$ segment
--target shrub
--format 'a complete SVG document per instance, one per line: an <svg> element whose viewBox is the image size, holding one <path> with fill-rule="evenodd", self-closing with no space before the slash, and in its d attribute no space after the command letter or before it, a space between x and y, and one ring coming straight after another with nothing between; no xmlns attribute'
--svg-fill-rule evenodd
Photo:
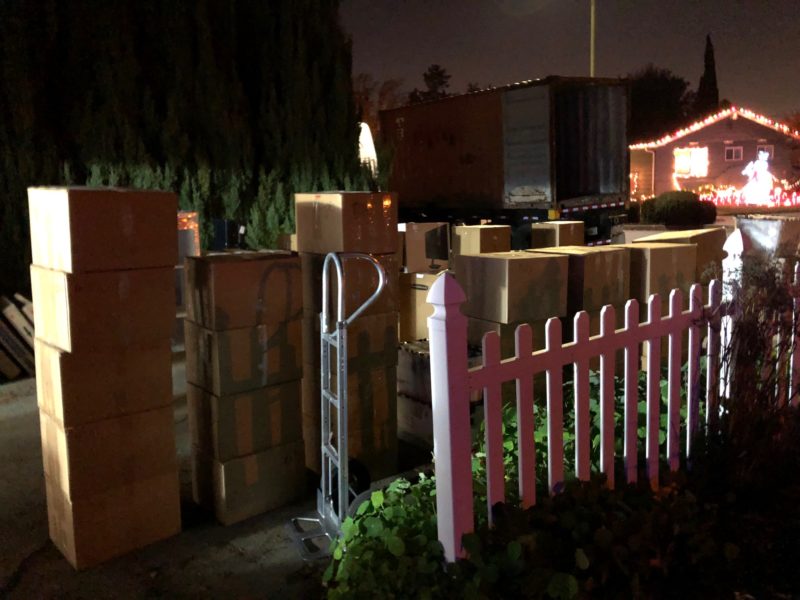
<svg viewBox="0 0 800 600"><path fill-rule="evenodd" d="M712 223L716 220L716 207L712 202L700 201L697 194L687 191L675 191L664 193L654 198L644 201L641 206L641 222L645 223L679 227L684 226L699 226Z"/></svg>

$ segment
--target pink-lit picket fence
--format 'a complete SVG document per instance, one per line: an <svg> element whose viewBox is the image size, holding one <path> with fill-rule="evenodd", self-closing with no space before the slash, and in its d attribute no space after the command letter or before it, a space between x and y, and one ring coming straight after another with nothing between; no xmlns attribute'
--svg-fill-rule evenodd
<svg viewBox="0 0 800 600"><path fill-rule="evenodd" d="M686 444L683 455L692 456L692 440L699 427L701 385L706 387L706 419L718 413L721 284L713 280L707 290L708 304L703 305L703 288L697 283L690 289L688 310L684 310L683 294L677 289L670 294L668 315L662 318L661 298L654 294L647 305L647 320L641 323L638 301L628 300L619 329L613 306L602 308L599 336L589 336L589 315L583 311L574 316L575 341L563 343L560 319L548 319L545 330L546 349L532 352L532 333L528 324L516 328L515 357L501 360L499 335L491 331L483 339L483 365L469 369L467 365L467 322L459 307L466 299L462 288L449 273L438 278L427 296L435 311L428 321L430 347L438 532L448 561L463 556L461 538L473 529L474 516L471 462L470 392L483 391L486 446L487 507L491 523L491 506L505 500L501 384L516 381L519 493L524 508L536 504L533 377L546 372L547 456L548 486L551 494L564 480L563 413L563 366L574 364L575 460L577 479L588 480L591 472L590 441L589 361L600 356L600 470L614 487L614 369L616 352L624 348L624 470L629 483L637 479L638 383L640 344L647 343L646 473L653 488L658 486L661 395L661 337L669 337L667 409L668 421L666 456L671 471L680 466L680 396L683 385L687 392ZM681 371L682 339L688 330L688 373L684 382ZM707 336L706 351L708 357L706 381L700 382L701 340Z"/></svg>

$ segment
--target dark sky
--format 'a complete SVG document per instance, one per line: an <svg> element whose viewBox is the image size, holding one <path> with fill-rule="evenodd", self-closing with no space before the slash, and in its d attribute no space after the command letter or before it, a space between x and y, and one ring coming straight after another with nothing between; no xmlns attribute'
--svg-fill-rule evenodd
<svg viewBox="0 0 800 600"><path fill-rule="evenodd" d="M431 63L440 63L452 75L451 91L464 91L468 82L498 85L550 75L589 75L589 0L342 0L342 23L353 39L353 73L367 72L377 79L402 78L406 88L423 87L422 74ZM800 109L800 0L597 0L596 75L601 76L623 76L651 62L685 78L695 90L702 72L705 37L709 32L714 45L720 97L775 118Z"/></svg>

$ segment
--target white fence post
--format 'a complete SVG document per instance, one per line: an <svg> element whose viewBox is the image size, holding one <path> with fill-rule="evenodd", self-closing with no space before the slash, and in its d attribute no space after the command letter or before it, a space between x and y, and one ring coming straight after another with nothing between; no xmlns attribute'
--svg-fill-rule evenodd
<svg viewBox="0 0 800 600"><path fill-rule="evenodd" d="M471 466L471 437L467 355L467 321L460 311L460 306L466 299L464 292L451 274L445 273L436 279L427 297L427 302L433 305L434 313L428 318L434 443L434 459L436 480L438 536L443 546L446 560L452 562L463 556L462 537L473 530L473 490Z"/></svg>

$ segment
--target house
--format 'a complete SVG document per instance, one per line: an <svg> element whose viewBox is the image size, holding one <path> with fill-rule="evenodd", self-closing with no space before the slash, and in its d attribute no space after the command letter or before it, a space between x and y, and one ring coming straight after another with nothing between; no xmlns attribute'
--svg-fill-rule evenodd
<svg viewBox="0 0 800 600"><path fill-rule="evenodd" d="M800 133L785 125L743 108L730 107L657 140L630 145L631 197L644 198L679 189L696 191L705 199L709 199L719 204L737 204L766 205L800 203Z"/></svg>

